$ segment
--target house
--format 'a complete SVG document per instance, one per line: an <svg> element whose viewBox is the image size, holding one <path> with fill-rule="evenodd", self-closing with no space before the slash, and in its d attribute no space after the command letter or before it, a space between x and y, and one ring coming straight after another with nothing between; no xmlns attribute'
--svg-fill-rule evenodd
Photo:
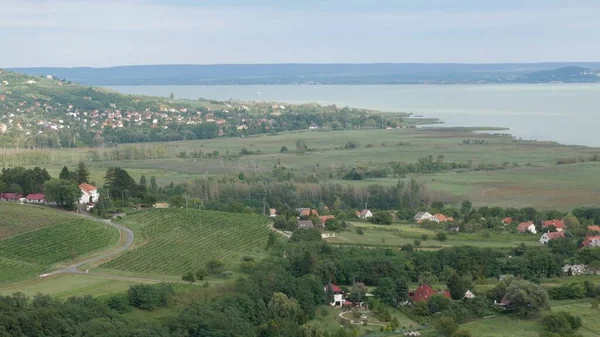
<svg viewBox="0 0 600 337"><path fill-rule="evenodd" d="M91 204L96 203L99 199L99 194L97 189L95 186L85 183L83 183L79 185L79 189L81 190L82 194L82 195L79 200L80 205L81 204Z"/></svg>
<svg viewBox="0 0 600 337"><path fill-rule="evenodd" d="M28 194L25 198L25 202L29 203L42 204L46 203L46 202L44 194L36 193L38 194Z"/></svg>
<svg viewBox="0 0 600 337"><path fill-rule="evenodd" d="M588 226L588 231L591 232L600 232L600 226L596 225L592 225L594 226Z"/></svg>
<svg viewBox="0 0 600 337"><path fill-rule="evenodd" d="M558 232L561 232L565 230L566 228L564 223L562 220L558 220L554 219L556 220L547 220L542 222L542 226L545 228L549 227L554 226Z"/></svg>
<svg viewBox="0 0 600 337"><path fill-rule="evenodd" d="M316 209L304 208L300 208L296 209L296 211L299 215L299 217L307 217L312 215L318 217L319 215L317 210Z"/></svg>
<svg viewBox="0 0 600 337"><path fill-rule="evenodd" d="M513 220L511 217L505 217L502 221L502 222L504 225L508 225L512 224Z"/></svg>
<svg viewBox="0 0 600 337"><path fill-rule="evenodd" d="M547 232L542 235L539 241L543 244L548 244L549 241L561 238L565 238L565 233L563 232Z"/></svg>
<svg viewBox="0 0 600 337"><path fill-rule="evenodd" d="M585 247L600 247L600 236L586 236L582 243L582 246Z"/></svg>
<svg viewBox="0 0 600 337"><path fill-rule="evenodd" d="M364 209L364 210L356 212L356 216L361 219L365 220L370 218L374 216L373 215L371 211L367 209Z"/></svg>
<svg viewBox="0 0 600 337"><path fill-rule="evenodd" d="M529 232L535 234L536 234L536 229L534 224L533 221L526 221L528 222L524 222L520 223L517 227L517 230L521 233Z"/></svg>
<svg viewBox="0 0 600 337"><path fill-rule="evenodd" d="M335 307L336 306L342 306L345 301L344 298L344 293L342 289L338 286L330 282L326 285L324 287L324 292L327 293L331 292L333 295L332 302L330 302L330 305Z"/></svg>
<svg viewBox="0 0 600 337"><path fill-rule="evenodd" d="M495 302L494 304L499 307L505 310L509 310L513 308L511 306L512 302L505 296L499 302L493 301Z"/></svg>
<svg viewBox="0 0 600 337"><path fill-rule="evenodd" d="M571 276L584 275L586 272L586 266L582 264L575 265L571 265L567 264L563 266L563 271L565 275L573 275Z"/></svg>
<svg viewBox="0 0 600 337"><path fill-rule="evenodd" d="M277 216L277 212L275 208L270 208L269 211L269 216L271 217L275 217Z"/></svg>
<svg viewBox="0 0 600 337"><path fill-rule="evenodd" d="M450 222L454 221L454 218L452 217L447 217L443 214L439 213L432 216L438 221L436 222Z"/></svg>
<svg viewBox="0 0 600 337"><path fill-rule="evenodd" d="M304 229L315 228L315 226L312 220L299 220L297 221L298 229Z"/></svg>
<svg viewBox="0 0 600 337"><path fill-rule="evenodd" d="M153 208L161 209L168 208L169 208L169 204L165 202L158 202L153 204Z"/></svg>
<svg viewBox="0 0 600 337"><path fill-rule="evenodd" d="M319 126L313 123L309 126L310 131L311 130L316 130L320 127Z"/></svg>
<svg viewBox="0 0 600 337"><path fill-rule="evenodd" d="M335 219L335 216L333 215L323 215L325 216L320 216L320 219L323 224L324 224L329 220Z"/></svg>
<svg viewBox="0 0 600 337"><path fill-rule="evenodd" d="M414 219L415 221L420 222L426 220L430 221L434 221L438 222L436 218L434 216L427 212L418 212L414 217Z"/></svg>
<svg viewBox="0 0 600 337"><path fill-rule="evenodd" d="M425 284L421 284L414 292L409 292L409 298L414 302L427 301L429 297L430 297L436 294L440 294L444 296L444 297L451 298L450 293L449 291L436 291L430 286Z"/></svg>
<svg viewBox="0 0 600 337"><path fill-rule="evenodd" d="M475 298L475 295L469 290L467 290L464 295L463 298L470 299Z"/></svg>
<svg viewBox="0 0 600 337"><path fill-rule="evenodd" d="M22 195L17 193L1 193L0 196L0 200L3 201L19 201L22 197Z"/></svg>

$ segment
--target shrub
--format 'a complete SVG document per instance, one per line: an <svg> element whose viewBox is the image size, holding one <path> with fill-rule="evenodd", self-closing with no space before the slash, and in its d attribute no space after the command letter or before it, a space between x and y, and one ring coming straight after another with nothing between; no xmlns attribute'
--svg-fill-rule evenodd
<svg viewBox="0 0 600 337"><path fill-rule="evenodd" d="M194 283L195 281L195 277L194 273L190 272L188 272L182 276L182 280L187 282Z"/></svg>
<svg viewBox="0 0 600 337"><path fill-rule="evenodd" d="M436 240L441 241L442 241L442 242L447 240L447 235L444 233L442 232L440 232L436 234Z"/></svg>
<svg viewBox="0 0 600 337"><path fill-rule="evenodd" d="M539 321L545 331L563 336L569 336L573 334L575 330L581 327L582 323L580 318L571 314L567 312L555 312L546 315Z"/></svg>
<svg viewBox="0 0 600 337"><path fill-rule="evenodd" d="M108 307L122 314L125 313L129 312L131 309L127 295L122 293L118 293L120 294L114 294L107 298L106 303Z"/></svg>
<svg viewBox="0 0 600 337"><path fill-rule="evenodd" d="M449 337L453 335L458 329L458 325L450 318L446 316L442 316L435 321L434 324L435 329L442 335L446 337Z"/></svg>
<svg viewBox="0 0 600 337"><path fill-rule="evenodd" d="M472 335L470 331L466 329L460 329L456 331L450 336L453 337L472 337Z"/></svg>
<svg viewBox="0 0 600 337"><path fill-rule="evenodd" d="M130 287L128 291L128 296L129 304L137 308L144 310L152 311L159 307L167 307L168 298L174 293L172 285L163 283L156 285L149 285L141 284Z"/></svg>

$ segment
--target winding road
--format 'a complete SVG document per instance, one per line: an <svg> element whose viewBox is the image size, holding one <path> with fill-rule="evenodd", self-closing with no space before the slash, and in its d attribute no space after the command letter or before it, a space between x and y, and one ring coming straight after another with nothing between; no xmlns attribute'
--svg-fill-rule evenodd
<svg viewBox="0 0 600 337"><path fill-rule="evenodd" d="M45 277L60 274L91 274L84 271L80 271L79 268L84 265L115 257L129 249L133 243L134 239L134 234L132 230L126 227L108 220L102 220L86 215L79 215L88 220L108 225L118 230L121 236L119 242L121 242L124 233L126 237L125 243L115 249L111 249L80 261L65 268L54 271L46 274L40 275L40 277ZM127 277L108 275L92 274L98 276L103 276L122 279L127 278ZM130 278L134 280L138 278Z"/></svg>

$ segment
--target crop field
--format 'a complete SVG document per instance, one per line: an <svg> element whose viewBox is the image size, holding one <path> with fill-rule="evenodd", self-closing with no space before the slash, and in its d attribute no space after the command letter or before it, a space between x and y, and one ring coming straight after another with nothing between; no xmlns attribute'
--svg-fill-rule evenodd
<svg viewBox="0 0 600 337"><path fill-rule="evenodd" d="M47 207L31 205L21 205L17 203L0 202L0 239L6 237L20 233L78 219L78 218L69 213L56 210Z"/></svg>
<svg viewBox="0 0 600 337"><path fill-rule="evenodd" d="M0 282L13 280L39 274L45 271L52 265L56 263L71 260L80 256L86 255L116 243L119 238L119 232L108 226L86 220L77 219L77 220L23 233L0 240Z"/></svg>
<svg viewBox="0 0 600 337"><path fill-rule="evenodd" d="M229 262L247 255L253 255L264 249L269 232L267 227L268 219L257 215L225 213L209 211L166 209L161 210L155 209L133 215L128 218L128 222L136 222L140 224L144 243L139 247L101 266L103 268L134 272L179 275L189 271L194 272L203 267L207 261L214 260Z"/></svg>

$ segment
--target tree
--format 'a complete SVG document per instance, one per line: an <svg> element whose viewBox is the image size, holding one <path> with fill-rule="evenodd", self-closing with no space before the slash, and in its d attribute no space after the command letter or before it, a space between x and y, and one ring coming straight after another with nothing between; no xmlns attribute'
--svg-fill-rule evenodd
<svg viewBox="0 0 600 337"><path fill-rule="evenodd" d="M140 190L138 185L129 174L126 170L116 167L112 167L107 170L105 177L105 181L104 188L108 191L109 195L112 199L120 199L127 200L132 197L141 197Z"/></svg>
<svg viewBox="0 0 600 337"><path fill-rule="evenodd" d="M285 145L280 148L280 153L284 153L289 151L288 150L287 145L286 147Z"/></svg>
<svg viewBox="0 0 600 337"><path fill-rule="evenodd" d="M171 100L175 99L175 96L173 92L171 92L169 96L169 97Z"/></svg>
<svg viewBox="0 0 600 337"><path fill-rule="evenodd" d="M196 278L201 281L205 279L204 278L208 276L208 273L206 269L200 268L196 273Z"/></svg>
<svg viewBox="0 0 600 337"><path fill-rule="evenodd" d="M195 277L194 273L190 272L188 272L182 276L182 280L187 282L194 283L195 281Z"/></svg>
<svg viewBox="0 0 600 337"><path fill-rule="evenodd" d="M299 138L296 142L296 154L305 154L308 149L308 148L305 141L300 139Z"/></svg>
<svg viewBox="0 0 600 337"><path fill-rule="evenodd" d="M224 271L225 264L223 262L216 260L211 260L206 263L206 270L208 273L213 275L218 274Z"/></svg>
<svg viewBox="0 0 600 337"><path fill-rule="evenodd" d="M595 261L591 261L586 267L589 274L593 274L594 275L600 272L600 260L593 260Z"/></svg>
<svg viewBox="0 0 600 337"><path fill-rule="evenodd" d="M472 207L472 203L468 200L466 200L462 202L461 205L460 213L464 215L465 215L470 211Z"/></svg>
<svg viewBox="0 0 600 337"><path fill-rule="evenodd" d="M375 212L371 218L370 221L374 224L383 224L388 225L392 224L393 220L393 219L392 215L388 212L384 211L379 211L381 212Z"/></svg>
<svg viewBox="0 0 600 337"><path fill-rule="evenodd" d="M44 184L45 198L51 202L55 202L60 207L70 210L74 209L75 205L82 196L82 192L79 188L76 183L71 180L64 180L52 179Z"/></svg>
<svg viewBox="0 0 600 337"><path fill-rule="evenodd" d="M321 241L322 239L320 231L316 229L310 228L306 228L308 229L299 229L295 231L292 235L290 239L291 242L312 241Z"/></svg>
<svg viewBox="0 0 600 337"><path fill-rule="evenodd" d="M436 313L441 312L449 308L451 302L452 301L443 295L439 294L434 294L427 300L427 304L428 308L431 313Z"/></svg>
<svg viewBox="0 0 600 337"><path fill-rule="evenodd" d="M453 272L449 278L447 282L448 289L450 290L451 297L455 300L459 300L463 298L467 290L469 290L472 286L471 278L467 276L460 276L457 272Z"/></svg>
<svg viewBox="0 0 600 337"><path fill-rule="evenodd" d="M408 293L409 291L408 284L407 280L403 277L398 277L400 278L397 278L395 283L396 299L398 303L401 303L407 300L408 300Z"/></svg>
<svg viewBox="0 0 600 337"><path fill-rule="evenodd" d="M451 336L452 337L472 337L472 335L470 331L466 329L458 329L458 330L454 332Z"/></svg>
<svg viewBox="0 0 600 337"><path fill-rule="evenodd" d="M507 288L505 296L508 301L510 301L510 305L519 313L525 316L538 313L545 309L549 308L549 297L547 292L541 286L528 281L513 280Z"/></svg>
<svg viewBox="0 0 600 337"><path fill-rule="evenodd" d="M575 331L581 327L582 323L581 318L573 315L567 312L562 311L560 312L556 312L550 313L544 316L540 321L540 323L545 331L550 333L557 334L560 336L572 336Z"/></svg>
<svg viewBox="0 0 600 337"><path fill-rule="evenodd" d="M442 316L435 321L434 324L435 329L442 335L446 337L450 337L451 336L458 330L458 326L451 318L446 316Z"/></svg>
<svg viewBox="0 0 600 337"><path fill-rule="evenodd" d="M77 181L79 184L84 183L88 183L90 174L86 166L83 162L79 162L77 168L75 172L75 176Z"/></svg>
<svg viewBox="0 0 600 337"><path fill-rule="evenodd" d="M394 282L391 278L387 277L379 280L377 288L373 291L373 295L377 297L380 301L384 303L393 306L398 306L397 290L396 286Z"/></svg>
<svg viewBox="0 0 600 337"><path fill-rule="evenodd" d="M151 176L150 181L150 191L155 194L156 194L158 190L157 181L156 183L156 178L155 176Z"/></svg>
<svg viewBox="0 0 600 337"><path fill-rule="evenodd" d="M440 232L436 234L436 240L441 241L446 241L447 237L446 233Z"/></svg>
<svg viewBox="0 0 600 337"><path fill-rule="evenodd" d="M268 310L271 317L284 319L298 323L300 322L303 316L303 312L301 307L297 300L288 298L285 294L278 292L274 292L268 305Z"/></svg>
<svg viewBox="0 0 600 337"><path fill-rule="evenodd" d="M68 168L68 167L64 165L59 174L59 179L64 180L70 180L72 177L71 173Z"/></svg>

